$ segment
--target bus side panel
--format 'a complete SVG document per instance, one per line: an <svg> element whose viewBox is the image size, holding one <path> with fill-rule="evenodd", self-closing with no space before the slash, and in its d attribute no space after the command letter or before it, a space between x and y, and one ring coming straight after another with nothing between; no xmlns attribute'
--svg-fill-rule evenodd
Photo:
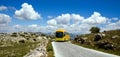
<svg viewBox="0 0 120 57"><path fill-rule="evenodd" d="M66 34L64 37L65 39L65 41L69 41L70 40L70 36Z"/></svg>

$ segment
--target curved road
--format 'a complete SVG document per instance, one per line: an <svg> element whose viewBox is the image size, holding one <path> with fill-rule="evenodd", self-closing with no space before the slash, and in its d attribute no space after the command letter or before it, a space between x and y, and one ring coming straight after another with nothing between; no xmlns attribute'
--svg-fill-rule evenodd
<svg viewBox="0 0 120 57"><path fill-rule="evenodd" d="M55 55L55 57L120 57L120 56L110 54L98 51L97 51L90 49L79 46L72 44L68 42L52 42L53 47Z"/></svg>

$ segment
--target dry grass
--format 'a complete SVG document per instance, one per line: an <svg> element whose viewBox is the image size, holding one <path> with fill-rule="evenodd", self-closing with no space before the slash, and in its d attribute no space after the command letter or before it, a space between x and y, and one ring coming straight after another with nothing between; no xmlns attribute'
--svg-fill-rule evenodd
<svg viewBox="0 0 120 57"><path fill-rule="evenodd" d="M100 40L101 41L107 41L111 43L116 47L119 47L118 49L112 50L109 49L109 50L102 49L95 46L88 45L77 43L73 41L72 43L85 47L97 50L109 53L119 55L120 57L120 30L119 28L118 30L114 30L103 32L103 33L107 35ZM80 37L87 37L88 38L87 41L92 41L93 45L94 44L96 43L93 41L95 34L87 34L83 35L80 35ZM119 37L114 39L112 39L112 36L116 36L114 35L118 35Z"/></svg>
<svg viewBox="0 0 120 57"><path fill-rule="evenodd" d="M16 43L12 43L13 46L0 47L0 57L22 57L26 54L32 49L36 48L36 47L39 42L28 42L24 43L18 43L20 44Z"/></svg>

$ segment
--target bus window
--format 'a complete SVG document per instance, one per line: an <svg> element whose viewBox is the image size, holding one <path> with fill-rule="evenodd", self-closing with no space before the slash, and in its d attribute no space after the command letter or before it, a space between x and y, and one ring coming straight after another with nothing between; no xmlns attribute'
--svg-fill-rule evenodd
<svg viewBox="0 0 120 57"><path fill-rule="evenodd" d="M62 38L64 36L63 33L64 32L56 32L56 37L58 38Z"/></svg>

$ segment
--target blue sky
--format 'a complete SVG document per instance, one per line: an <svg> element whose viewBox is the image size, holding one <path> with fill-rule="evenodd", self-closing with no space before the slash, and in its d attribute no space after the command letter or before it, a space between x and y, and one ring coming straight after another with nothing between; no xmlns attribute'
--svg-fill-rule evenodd
<svg viewBox="0 0 120 57"><path fill-rule="evenodd" d="M93 26L97 26L105 30L110 30L107 27L111 28L108 26L111 25L111 24L117 27L116 29L119 29L119 25L120 15L120 0L12 0L0 0L0 13L2 17L0 21L1 21L0 25L1 27L1 31L9 31L9 30L6 29L12 27L14 28L10 29L10 31L19 31L23 30L25 31L28 29L22 29L26 27L27 28L31 26L36 27L37 27L35 31L37 31L47 29L48 31L52 31L57 29L60 28L69 29L65 27L74 26L80 28L81 28L81 25L84 25L89 26L87 27L85 27L88 31L88 27L89 27L89 28ZM89 22L95 18L98 18L101 22L97 22L100 24L96 24L94 21L93 23L91 22L92 25L88 25L88 21ZM3 21L4 19L9 20L2 16L7 15L10 17L10 22L6 21L5 26L3 26ZM29 6L28 11L25 12L19 10L23 8L22 5L25 4L25 3L27 4L23 7ZM67 31L72 31L77 32L75 31L83 32L82 29L78 30L74 28L72 29L74 30L69 30ZM34 13L33 16L35 17L28 17L31 16L33 15L31 14L31 13ZM31 12L30 14L25 14L28 12ZM18 30L15 30L16 25ZM29 7L30 4L33 7ZM77 16L77 15L81 16L77 18ZM105 21L105 24L101 23ZM27 31L31 31L33 29L31 29ZM93 19L92 15L95 16ZM7 27L5 30L4 29L4 27ZM96 17L97 13L99 15ZM75 24L78 22L80 24ZM17 14L20 13L21 13L21 15ZM83 19L79 18L82 17L83 17ZM73 17L71 16L76 15ZM31 10L32 8L33 10L33 11ZM66 23L68 22L69 24ZM53 28L56 27L58 28ZM82 20L83 22L81 22ZM54 26L53 24L54 22ZM112 27L111 29L113 29ZM20 12L17 12L18 11ZM16 12L18 13L15 13ZM77 19L77 22L76 20ZM84 21L83 20L84 18ZM114 19L116 20L113 20ZM64 21L65 20L67 21ZM100 17L100 19L99 18Z"/></svg>

